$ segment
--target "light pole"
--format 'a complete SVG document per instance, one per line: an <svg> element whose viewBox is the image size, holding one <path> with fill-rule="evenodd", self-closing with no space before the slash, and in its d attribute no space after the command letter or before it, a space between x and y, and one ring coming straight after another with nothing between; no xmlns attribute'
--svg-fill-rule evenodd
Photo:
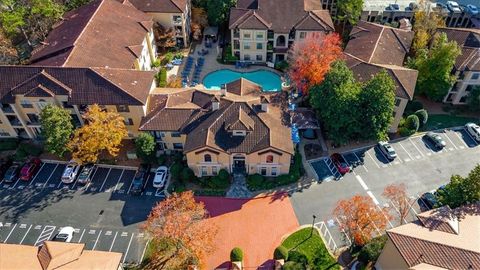
<svg viewBox="0 0 480 270"><path fill-rule="evenodd" d="M313 231L316 217L315 215L312 215L313 217L312 225L310 237L313 235Z"/></svg>

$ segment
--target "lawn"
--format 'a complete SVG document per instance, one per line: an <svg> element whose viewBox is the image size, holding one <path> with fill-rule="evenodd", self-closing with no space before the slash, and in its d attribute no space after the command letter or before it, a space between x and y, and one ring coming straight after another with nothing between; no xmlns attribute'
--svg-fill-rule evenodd
<svg viewBox="0 0 480 270"><path fill-rule="evenodd" d="M480 120L479 118L467 117L457 116L445 114L438 114L434 115L429 115L426 125L420 128L420 131L424 131L441 129L446 128L460 126L462 126L469 122L474 122L478 123Z"/></svg>
<svg viewBox="0 0 480 270"><path fill-rule="evenodd" d="M304 228L292 234L285 239L282 244L288 251L295 250L305 255L308 261L311 262L318 257L322 257L319 261L322 263L319 265L315 265L315 269L340 269L340 268L335 259L331 256L317 230L313 230L313 234L311 228Z"/></svg>

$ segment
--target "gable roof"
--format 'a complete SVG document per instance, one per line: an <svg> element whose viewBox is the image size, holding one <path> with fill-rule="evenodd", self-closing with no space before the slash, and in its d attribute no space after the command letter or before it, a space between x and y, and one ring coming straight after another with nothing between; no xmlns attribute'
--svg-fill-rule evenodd
<svg viewBox="0 0 480 270"><path fill-rule="evenodd" d="M232 93L236 95L241 96L251 95L256 93L260 93L262 91L262 87L259 85L253 82L242 77L239 79L226 84L226 90L228 93Z"/></svg>
<svg viewBox="0 0 480 270"><path fill-rule="evenodd" d="M141 45L152 25L150 17L129 4L123 4L115 0L96 0L79 8L65 14L63 18L50 32L43 45L35 49L30 60L32 64L50 66L85 67L104 67L129 69L134 67L134 62L137 57L138 51L133 52L128 48Z"/></svg>
<svg viewBox="0 0 480 270"><path fill-rule="evenodd" d="M402 66L405 56L409 51L413 40L414 32L385 26L373 23L363 21L359 21L357 25L352 30L350 34L350 39L344 51L349 54L358 58L365 62L377 64Z"/></svg>
<svg viewBox="0 0 480 270"><path fill-rule="evenodd" d="M455 68L458 70L476 71L480 71L480 29L474 29L452 28L440 28L436 30L440 33L446 33L448 40L455 40L462 50L462 54L457 57L455 64Z"/></svg>
<svg viewBox="0 0 480 270"><path fill-rule="evenodd" d="M181 13L185 12L187 4L187 0L127 0L132 4L138 9L144 12L159 13Z"/></svg>
<svg viewBox="0 0 480 270"><path fill-rule="evenodd" d="M141 106L146 104L149 92L153 84L153 72L131 70L96 68L77 68L55 67L23 66L0 66L0 99L5 103L14 102L14 95L40 96L55 95L68 95L68 103L80 105L96 103L102 105L134 105Z"/></svg>
<svg viewBox="0 0 480 270"><path fill-rule="evenodd" d="M317 31L334 31L333 23L328 11L321 8L320 1L306 0L284 0L280 1L276 0L238 0L236 6L230 10L229 28L254 29L264 29L272 30L278 33L289 33L291 29Z"/></svg>

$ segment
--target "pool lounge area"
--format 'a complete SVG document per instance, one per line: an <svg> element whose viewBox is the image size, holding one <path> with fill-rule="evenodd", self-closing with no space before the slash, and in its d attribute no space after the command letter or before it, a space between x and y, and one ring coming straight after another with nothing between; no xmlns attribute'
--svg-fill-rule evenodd
<svg viewBox="0 0 480 270"><path fill-rule="evenodd" d="M244 78L257 84L261 86L263 90L269 92L278 91L282 90L282 81L280 76L273 72L265 70L259 70L248 72L242 72L234 71L227 69L222 69L220 70L214 71L206 75L203 80L203 84L206 89L211 90L220 90L222 85L236 80L240 78Z"/></svg>

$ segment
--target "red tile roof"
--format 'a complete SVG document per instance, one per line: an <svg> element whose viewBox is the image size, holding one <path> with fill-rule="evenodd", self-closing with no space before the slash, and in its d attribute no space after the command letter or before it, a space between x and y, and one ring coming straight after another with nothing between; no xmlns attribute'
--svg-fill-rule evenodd
<svg viewBox="0 0 480 270"><path fill-rule="evenodd" d="M131 3L138 9L144 12L159 13L181 13L185 12L188 0L127 0Z"/></svg>

